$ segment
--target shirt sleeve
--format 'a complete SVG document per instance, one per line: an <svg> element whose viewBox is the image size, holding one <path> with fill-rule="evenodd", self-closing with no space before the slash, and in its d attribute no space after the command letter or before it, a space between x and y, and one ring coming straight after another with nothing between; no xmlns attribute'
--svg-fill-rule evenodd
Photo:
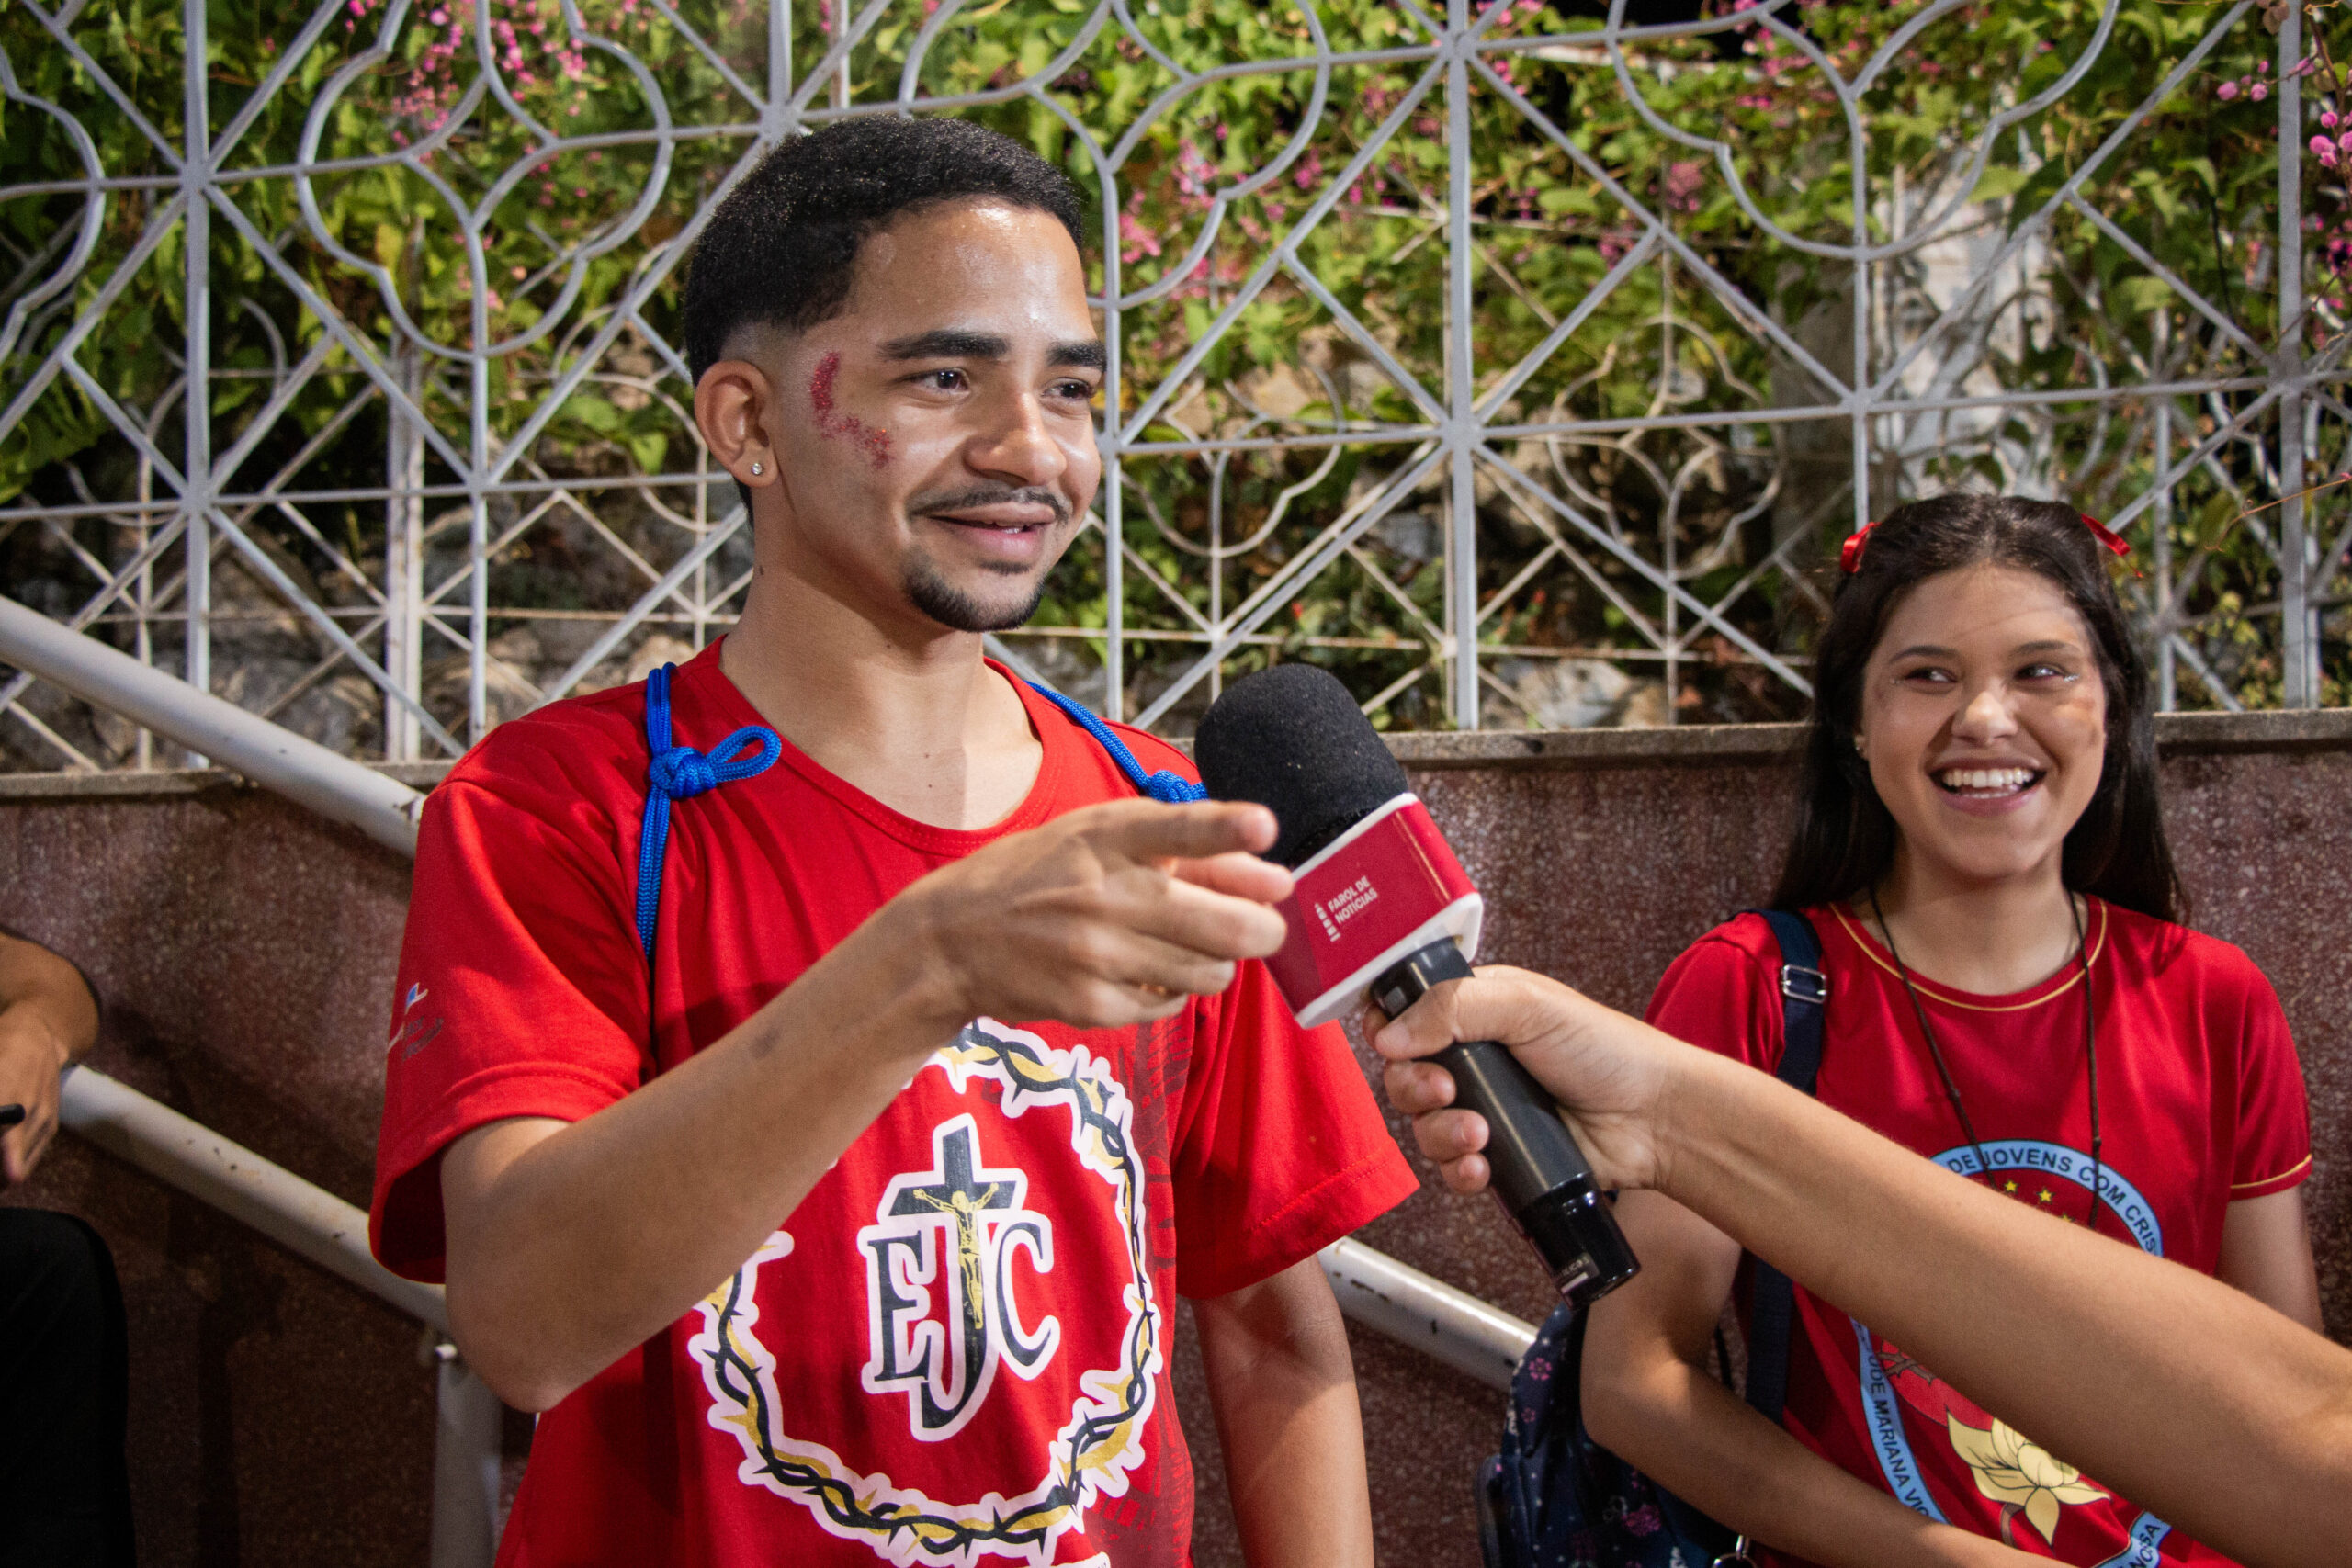
<svg viewBox="0 0 2352 1568"><path fill-rule="evenodd" d="M1221 1295L1267 1279L1361 1227L1417 1190L1419 1183L1391 1136L1344 1035L1336 1024L1300 1031L1262 964L1243 964L1232 987L1195 1013L1197 1033L1172 1156L1178 1292L1194 1298Z"/></svg>
<svg viewBox="0 0 2352 1568"><path fill-rule="evenodd" d="M1668 1035L1770 1074L1778 1069L1784 1044L1783 1009L1764 961L1741 940L1744 921L1763 929L1760 917L1744 916L1702 938L1675 960L1659 982L1645 1015L1647 1022Z"/></svg>
<svg viewBox="0 0 2352 1568"><path fill-rule="evenodd" d="M370 1225L370 1246L387 1268L413 1279L441 1280L445 1249L438 1168L440 1154L459 1135L492 1121L525 1116L580 1121L627 1095L651 1075L648 983L608 826L600 838L592 809L579 799L523 803L483 783L449 781L426 802L396 986Z"/></svg>
<svg viewBox="0 0 2352 1568"><path fill-rule="evenodd" d="M2286 1190L2301 1183L2312 1172L2312 1153L2307 1091L2300 1062L2280 1002L2267 978L2247 960L2249 974L2240 1036L2238 1124L2230 1195L2233 1201Z"/></svg>

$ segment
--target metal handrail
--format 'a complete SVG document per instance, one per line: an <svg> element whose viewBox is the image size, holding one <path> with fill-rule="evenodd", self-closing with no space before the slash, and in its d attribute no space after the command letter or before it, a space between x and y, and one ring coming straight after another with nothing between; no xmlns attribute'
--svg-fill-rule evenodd
<svg viewBox="0 0 2352 1568"><path fill-rule="evenodd" d="M396 1276L376 1260L367 1244L367 1213L252 1151L101 1072L78 1066L62 1075L60 1121L69 1130L162 1180L241 1221L304 1258L424 1322L446 1337L448 1322L444 1289ZM458 1358L444 1337L437 1348L435 1478L430 1539L432 1568L489 1568L496 1551L503 1416L498 1398Z"/></svg>
<svg viewBox="0 0 2352 1568"><path fill-rule="evenodd" d="M1507 1390L1537 1330L1532 1325L1374 1248L1346 1238L1325 1248L1318 1258L1345 1315L1495 1388Z"/></svg>
<svg viewBox="0 0 2352 1568"><path fill-rule="evenodd" d="M252 1151L101 1072L79 1066L63 1075L60 1122L75 1134L255 1229L289 1250L446 1334L448 1326L444 1290L390 1273L368 1252L365 1213ZM1343 1238L1317 1256L1347 1315L1493 1386L1504 1387L1534 1334L1532 1325L1362 1243Z"/></svg>
<svg viewBox="0 0 2352 1568"><path fill-rule="evenodd" d="M60 1122L82 1137L255 1229L293 1252L446 1334L449 1328L443 1288L401 1278L376 1260L368 1247L368 1214L267 1159L103 1073L85 1066L68 1069L62 1079Z"/></svg>
<svg viewBox="0 0 2352 1568"><path fill-rule="evenodd" d="M413 856L420 793L0 596L0 657L332 818L352 824L390 848ZM63 1124L166 1182L238 1218L302 1257L447 1333L444 1292L391 1274L368 1251L365 1213L251 1151L96 1070L76 1067L64 1077ZM1324 1249L1319 1258L1345 1315L1488 1384L1504 1389L1535 1330L1521 1320L1359 1242L1344 1239ZM451 1355L442 1365L435 1472L435 1568L486 1563L495 1533L485 1533L498 1495L495 1397Z"/></svg>
<svg viewBox="0 0 2352 1568"><path fill-rule="evenodd" d="M390 848L413 857L422 795L397 781L43 615L13 599L0 595L0 660L157 733L334 820L347 822Z"/></svg>
<svg viewBox="0 0 2352 1568"><path fill-rule="evenodd" d="M0 659L17 664L331 818L360 827L389 847L414 855L418 792L0 596ZM1508 1386L1510 1370L1534 1333L1530 1325L1452 1286L1353 1241L1342 1241L1323 1254L1326 1271L1347 1315L1497 1386ZM358 1257L385 1279L405 1287L366 1256L364 1241L353 1240ZM373 1290L369 1283L321 1257L322 1264ZM192 1122L177 1117L193 1134L215 1137ZM305 1245L277 1236L307 1258ZM364 1237L363 1217L349 1232ZM286 1181L300 1180L270 1165Z"/></svg>

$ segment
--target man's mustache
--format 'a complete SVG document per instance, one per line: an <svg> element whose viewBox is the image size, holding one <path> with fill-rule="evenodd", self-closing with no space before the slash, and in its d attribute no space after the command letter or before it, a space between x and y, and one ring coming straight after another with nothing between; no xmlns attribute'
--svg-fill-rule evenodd
<svg viewBox="0 0 2352 1568"><path fill-rule="evenodd" d="M978 506L1010 504L1038 505L1050 508L1057 526L1069 523L1070 513L1067 499L1053 490L1037 487L981 486L949 491L918 493L907 502L906 509L910 516L954 512Z"/></svg>

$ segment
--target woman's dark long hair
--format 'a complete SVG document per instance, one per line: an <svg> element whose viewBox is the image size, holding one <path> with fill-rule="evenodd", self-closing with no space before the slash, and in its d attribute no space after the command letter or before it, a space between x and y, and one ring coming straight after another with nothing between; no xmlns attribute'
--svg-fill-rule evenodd
<svg viewBox="0 0 2352 1568"><path fill-rule="evenodd" d="M2062 877L2066 886L2159 919L2186 921L2188 901L2177 877L2160 812L2149 679L2108 574L2109 553L2075 509L2016 497L1953 495L1914 502L1890 513L1871 530L1856 570L1840 581L1815 654L1815 700L1803 758L1795 829L1772 901L1776 908L1799 908L1845 901L1878 885L1892 867L1899 833L1854 746L1864 671L1892 608L1908 589L1939 573L1984 563L2030 570L2060 588L2091 633L2106 696L2106 746L2101 776L2094 795L2063 843Z"/></svg>

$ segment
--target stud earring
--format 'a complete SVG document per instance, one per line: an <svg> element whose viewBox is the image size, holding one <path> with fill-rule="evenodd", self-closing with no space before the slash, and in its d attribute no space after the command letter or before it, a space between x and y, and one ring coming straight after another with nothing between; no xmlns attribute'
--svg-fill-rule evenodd
<svg viewBox="0 0 2352 1568"><path fill-rule="evenodd" d="M755 461L751 466L751 471L753 477L760 477L763 473L763 465Z"/></svg>

